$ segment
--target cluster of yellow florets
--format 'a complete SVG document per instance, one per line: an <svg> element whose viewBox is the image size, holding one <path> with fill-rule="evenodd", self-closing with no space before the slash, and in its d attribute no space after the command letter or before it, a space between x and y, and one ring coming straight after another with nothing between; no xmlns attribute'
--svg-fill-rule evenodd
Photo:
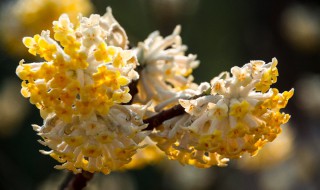
<svg viewBox="0 0 320 190"><path fill-rule="evenodd" d="M120 27L116 22L105 24L114 18L109 11L103 18L98 15L92 15L88 18L79 16L79 25L73 25L66 14L53 23L54 34L52 39L49 31L44 31L39 35L24 38L23 42L31 54L38 55L43 58L45 62L27 63L21 61L16 71L17 75L23 80L21 93L25 97L29 97L31 103L36 105L40 110L45 123L42 127L34 125L34 128L43 139L41 143L50 148L48 152L43 151L63 164L56 168L72 170L76 173L86 170L92 172L100 171L106 174L121 167L130 162L132 157L140 146L139 144L149 132L142 131L146 126L142 120L145 107L137 106L125 106L121 104L131 100L128 84L139 77L134 69L138 63L132 51L108 44L117 44L114 38L107 40L112 34L108 31L114 29L108 25Z"/></svg>
<svg viewBox="0 0 320 190"><path fill-rule="evenodd" d="M232 77L227 73L223 73L211 81L211 94L192 100L180 100L180 104L184 107L186 114L175 119L164 122L164 128L153 138L158 142L158 146L168 154L172 159L176 159L185 164L190 164L190 156L195 160L194 164L203 167L212 166L211 159L216 160L218 155L222 162L227 158L239 158L246 152L254 155L268 142L272 142L281 131L280 126L289 120L290 115L280 112L280 109L284 108L293 94L293 90L279 93L277 89L269 89L271 84L275 82L278 75L276 66L277 60L273 59L271 63L266 64L261 61L252 61L241 68L235 67L231 69ZM217 154L212 158L209 156L213 154ZM217 162L213 164L221 164Z"/></svg>
<svg viewBox="0 0 320 190"><path fill-rule="evenodd" d="M67 15L62 15L59 20L54 22L54 41L50 36L49 31L45 31L40 35L36 35L33 37L27 37L23 39L24 44L29 48L29 52L34 55L38 55L43 58L45 62L26 64L21 61L17 69L18 76L23 80L22 87L22 94L26 97L30 97L30 102L38 107L44 115L44 116L53 112L60 118L67 122L71 121L73 116L80 115L87 116L95 112L99 114L106 114L111 106L115 103L125 103L131 100L128 85L130 81L137 78L137 73L133 70L136 65L136 59L133 53L116 46L108 46L105 40L108 33L101 28L97 15L93 15L88 19L82 17L80 27L74 27Z"/></svg>

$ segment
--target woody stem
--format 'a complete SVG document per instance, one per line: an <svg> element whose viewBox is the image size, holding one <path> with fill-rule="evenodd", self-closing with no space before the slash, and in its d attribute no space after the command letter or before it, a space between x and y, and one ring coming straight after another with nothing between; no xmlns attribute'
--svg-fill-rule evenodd
<svg viewBox="0 0 320 190"><path fill-rule="evenodd" d="M84 172L75 175L71 173L69 174L62 184L60 188L60 190L80 190L87 186L88 181L90 181L93 177L94 173L86 172L88 171L82 171Z"/></svg>
<svg viewBox="0 0 320 190"><path fill-rule="evenodd" d="M181 115L185 113L184 109L179 103L171 108L160 112L155 115L150 117L143 120L144 122L144 123L148 124L148 127L145 129L143 130L153 130L153 129L158 127L159 126L165 121L173 118L177 116ZM210 89L209 89L198 95L196 95L188 99L196 99L203 96L210 94Z"/></svg>

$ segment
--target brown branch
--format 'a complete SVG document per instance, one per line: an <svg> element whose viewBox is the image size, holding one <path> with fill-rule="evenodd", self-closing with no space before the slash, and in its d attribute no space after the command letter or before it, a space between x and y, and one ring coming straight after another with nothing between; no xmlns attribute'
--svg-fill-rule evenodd
<svg viewBox="0 0 320 190"><path fill-rule="evenodd" d="M84 172L75 175L71 173L70 173L62 184L60 188L60 190L81 190L85 187L86 187L88 181L90 181L93 177L94 173L86 172L88 171L82 171Z"/></svg>
<svg viewBox="0 0 320 190"><path fill-rule="evenodd" d="M129 84L128 86L130 90L129 92L132 97L130 101L126 103L121 104L124 105L131 105L133 101L135 95L139 92L137 87L139 80L139 79L135 80L132 80ZM139 76L141 76L141 72L143 68L143 67L139 65L136 69L137 73L138 71Z"/></svg>
<svg viewBox="0 0 320 190"><path fill-rule="evenodd" d="M143 130L153 130L153 129L158 127L159 126L165 121L175 117L181 115L185 113L184 108L179 104L178 104L169 109L165 110L162 111L153 116L143 120L144 123L149 125L148 126L148 127ZM210 94L210 89L198 95L192 96L194 97L189 98L189 100L198 98Z"/></svg>
<svg viewBox="0 0 320 190"><path fill-rule="evenodd" d="M152 130L157 127L161 125L163 122L172 118L183 114L184 112L185 114L184 108L179 104L180 105L176 105L171 108L167 110L162 111L159 113L151 117L144 120L142 121L147 124L148 124L148 127L144 129L147 130Z"/></svg>

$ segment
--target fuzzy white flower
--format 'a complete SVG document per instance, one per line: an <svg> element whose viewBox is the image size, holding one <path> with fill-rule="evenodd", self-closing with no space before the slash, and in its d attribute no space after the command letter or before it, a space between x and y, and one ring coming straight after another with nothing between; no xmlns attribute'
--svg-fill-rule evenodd
<svg viewBox="0 0 320 190"><path fill-rule="evenodd" d="M139 143L150 133L142 130L147 126L143 123L142 118L145 107L137 106L114 105L106 115L93 115L88 118L79 117L74 117L72 123L66 123L54 114L48 116L44 121L43 126L32 125L33 127L43 139L40 143L50 148L50 151L40 151L49 155L61 163L63 165L58 165L54 168L61 169L67 169L79 174L83 170L91 172L102 172L106 174L113 170L117 170L126 164L130 162L132 157L140 147Z"/></svg>
<svg viewBox="0 0 320 190"><path fill-rule="evenodd" d="M196 89L196 85L192 82L193 78L191 74L193 69L198 66L199 62L196 60L196 56L191 54L185 55L187 47L182 44L180 35L179 34L181 29L178 25L171 35L164 38L160 36L158 31L152 32L144 42L140 42L135 50L137 53L138 60L142 69L140 73L140 79L138 85L139 92L134 101L144 103L153 100L157 103L179 96L179 92L189 88Z"/></svg>

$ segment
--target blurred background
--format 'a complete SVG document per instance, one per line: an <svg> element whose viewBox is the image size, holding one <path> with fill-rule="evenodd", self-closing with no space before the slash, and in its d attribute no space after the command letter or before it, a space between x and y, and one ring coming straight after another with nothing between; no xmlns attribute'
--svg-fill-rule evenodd
<svg viewBox="0 0 320 190"><path fill-rule="evenodd" d="M79 0L70 1L56 0L2 0L0 4L1 8L0 29L0 172L0 189L49 189L58 189L67 173L52 168L57 162L48 156L40 154L38 150L46 148L36 142L39 138L32 129L31 124L42 124L38 110L20 95L20 81L15 74L15 70L20 60L24 59L28 62L37 61L35 57L31 57L22 44L22 37L40 33L42 29L50 29L50 24L64 12L75 16L79 11L86 15L93 13L104 14L107 6L111 6L115 17L127 32L131 46L135 46L139 41L143 41L152 31L159 30L163 36L170 34L178 23L182 26L181 36L190 53L197 54L201 64L194 72L196 82L207 81L235 65L240 66L252 60L262 60L269 62L275 56L279 62L278 68L280 75L275 85L281 92L295 87L295 93L285 111L293 115L290 121L284 128L283 132L275 142L268 144L256 157L230 161L229 167L221 168L199 169L189 166L182 166L175 161L165 160L138 170L130 170L123 172L114 172L108 176L96 175L86 189L131 190L153 189L158 190L198 190L221 189L227 190L236 189L287 190L313 190L320 189L320 62L320 2L316 0L273 0L265 1L247 0L243 1L195 0Z"/></svg>

